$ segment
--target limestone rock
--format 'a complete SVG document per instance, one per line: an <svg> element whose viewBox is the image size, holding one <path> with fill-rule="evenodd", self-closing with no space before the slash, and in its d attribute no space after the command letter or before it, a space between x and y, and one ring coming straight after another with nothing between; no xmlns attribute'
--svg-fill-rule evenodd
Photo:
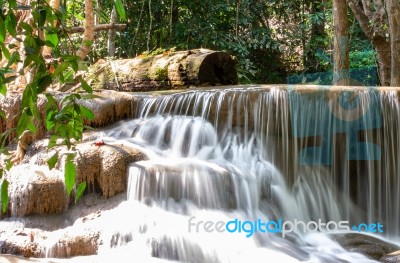
<svg viewBox="0 0 400 263"><path fill-rule="evenodd" d="M139 150L120 145L113 145L109 144L98 146L87 143L78 145L78 154L75 160L77 171L77 183L84 181L86 181L92 190L99 190L105 197L110 197L122 192L126 191L127 175L127 168L130 163L147 159L147 156Z"/></svg>
<svg viewBox="0 0 400 263"><path fill-rule="evenodd" d="M51 256L51 257L62 258L77 256L81 256L92 255L96 254L98 249L99 244L99 240L100 234L94 231L90 231L79 233L78 234L71 230L70 232L67 231L58 241L54 246L48 249L47 254Z"/></svg>
<svg viewBox="0 0 400 263"><path fill-rule="evenodd" d="M65 189L64 181L62 172L55 169L51 171L45 166L41 166L24 164L22 165L14 166L10 171L9 176L10 186L9 184L10 207L10 211L13 216L22 216L34 213L62 213L67 209L69 202Z"/></svg>
<svg viewBox="0 0 400 263"><path fill-rule="evenodd" d="M92 97L83 96L85 99L78 100L78 104L85 106L93 111L95 118L92 120L85 120L85 125L93 127L100 127L108 125L120 120L137 116L139 105L144 98L150 95L135 95L127 93L122 93L110 90L95 92ZM0 133L15 128L21 115L20 108L22 100L22 94L15 92L9 92L6 96L0 95L0 110L4 112L6 119L0 118ZM44 137L46 130L44 121L46 118L45 108L47 101L46 97L40 94L37 103L41 119L36 121L37 132L34 138L39 139ZM60 102L69 93L52 93L56 100ZM9 142L16 137L15 131L12 131L8 139Z"/></svg>

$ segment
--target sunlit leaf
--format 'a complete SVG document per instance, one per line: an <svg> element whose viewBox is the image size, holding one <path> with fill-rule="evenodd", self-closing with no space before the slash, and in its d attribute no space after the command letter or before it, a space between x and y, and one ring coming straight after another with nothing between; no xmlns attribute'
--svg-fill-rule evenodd
<svg viewBox="0 0 400 263"><path fill-rule="evenodd" d="M6 30L4 21L1 15L0 17L0 42L4 42L6 38Z"/></svg>
<svg viewBox="0 0 400 263"><path fill-rule="evenodd" d="M76 168L74 163L73 162L74 154L69 154L66 161L64 171L64 178L66 189L69 196L71 192L72 191L75 184L76 174Z"/></svg>
<svg viewBox="0 0 400 263"><path fill-rule="evenodd" d="M2 213L5 213L7 211L8 199L8 186L9 184L7 180L5 179L3 179L1 186L1 197L2 209Z"/></svg>
<svg viewBox="0 0 400 263"><path fill-rule="evenodd" d="M93 91L92 89L84 79L80 79L81 87L88 93L92 93Z"/></svg>
<svg viewBox="0 0 400 263"><path fill-rule="evenodd" d="M86 188L86 182L81 182L78 187L76 191L75 199L75 203L81 198Z"/></svg>
<svg viewBox="0 0 400 263"><path fill-rule="evenodd" d="M48 164L49 169L52 170L55 166L58 160L58 152L57 152L50 158L49 158L47 162Z"/></svg>
<svg viewBox="0 0 400 263"><path fill-rule="evenodd" d="M124 21L126 20L126 15L125 10L123 5L122 0L116 0L115 3L116 10L121 20Z"/></svg>
<svg viewBox="0 0 400 263"><path fill-rule="evenodd" d="M4 44L5 43L1 43L0 41L0 46L5 58L8 60L10 59L10 54L8 50Z"/></svg>
<svg viewBox="0 0 400 263"><path fill-rule="evenodd" d="M94 118L95 117L93 112L89 109L83 106L80 106L80 111L83 116L90 120L93 120Z"/></svg>
<svg viewBox="0 0 400 263"><path fill-rule="evenodd" d="M0 95L1 93L4 97L6 95L7 91L6 85L2 84L0 84Z"/></svg>
<svg viewBox="0 0 400 263"><path fill-rule="evenodd" d="M52 47L56 47L58 44L59 40L58 35L54 33L46 32L46 45Z"/></svg>

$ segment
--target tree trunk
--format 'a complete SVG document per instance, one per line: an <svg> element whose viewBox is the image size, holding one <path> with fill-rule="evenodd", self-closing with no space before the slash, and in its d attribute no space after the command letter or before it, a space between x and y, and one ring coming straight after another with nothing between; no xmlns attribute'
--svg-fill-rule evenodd
<svg viewBox="0 0 400 263"><path fill-rule="evenodd" d="M385 38L379 37L373 37L375 38L371 41L377 53L378 64L380 82L382 86L390 86L391 72L391 51L390 44Z"/></svg>
<svg viewBox="0 0 400 263"><path fill-rule="evenodd" d="M52 56L52 48L47 46L44 46L42 52L43 57L47 58L51 58ZM60 0L51 0L49 4L54 11L58 11L60 8ZM57 22L55 21L53 25L55 27L57 26Z"/></svg>
<svg viewBox="0 0 400 263"><path fill-rule="evenodd" d="M91 48L94 38L94 17L93 4L92 0L85 0L85 30L83 36L82 42L77 54L80 58L82 61L87 56L90 51L90 46Z"/></svg>
<svg viewBox="0 0 400 263"><path fill-rule="evenodd" d="M112 28L112 29L109 30L108 35L108 56L110 57L114 57L115 55L115 42L116 30ZM117 22L117 14L115 6L115 4L112 9L110 20L110 24L113 25Z"/></svg>
<svg viewBox="0 0 400 263"><path fill-rule="evenodd" d="M391 77L390 86L400 86L400 2L397 0L387 0L386 4L388 17L390 34L391 60Z"/></svg>
<svg viewBox="0 0 400 263"><path fill-rule="evenodd" d="M357 0L347 0L349 6L363 31L372 44L377 53L378 64L380 83L383 86L389 86L391 79L391 55L392 51L390 45L390 43L387 38L388 31L381 25L388 24L388 22L385 9L382 1L363 0L361 3ZM374 21L374 23L370 23L370 21Z"/></svg>
<svg viewBox="0 0 400 263"><path fill-rule="evenodd" d="M101 60L90 68L89 72L86 79L93 88L98 89L108 89L128 91L145 91L165 89L175 89L188 87L192 85L201 86L237 84L237 78L236 63L235 59L226 52L203 49L173 52L167 51L162 54L154 55L144 55L131 59L124 59L107 61Z"/></svg>
<svg viewBox="0 0 400 263"><path fill-rule="evenodd" d="M333 85L349 85L349 45L348 28L347 7L346 0L334 0L333 3L334 39L334 50L333 54L334 62L334 68Z"/></svg>

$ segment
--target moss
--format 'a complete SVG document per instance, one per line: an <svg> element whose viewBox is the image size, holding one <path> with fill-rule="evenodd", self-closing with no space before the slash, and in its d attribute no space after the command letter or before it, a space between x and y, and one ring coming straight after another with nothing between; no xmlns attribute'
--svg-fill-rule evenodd
<svg viewBox="0 0 400 263"><path fill-rule="evenodd" d="M156 81L157 80L167 80L168 78L168 71L167 67L161 68L163 67L159 67L155 69L155 73L154 73Z"/></svg>

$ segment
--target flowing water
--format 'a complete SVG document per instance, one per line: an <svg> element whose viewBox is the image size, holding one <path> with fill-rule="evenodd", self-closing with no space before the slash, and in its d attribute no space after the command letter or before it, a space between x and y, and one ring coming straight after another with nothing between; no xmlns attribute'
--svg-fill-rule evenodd
<svg viewBox="0 0 400 263"><path fill-rule="evenodd" d="M102 245L100 255L112 253L136 259L137 263L157 258L163 261L196 262L374 262L361 255L344 250L326 232L304 231L300 222L297 231L287 232L283 238L278 225L271 222L269 232L251 231L256 226L245 221L268 222L302 221L306 224L311 221L332 222L328 230L337 233L336 221L348 221L349 227L373 223L383 224L384 232L377 235L394 239L399 237L400 201L399 119L400 115L397 93L392 91L380 92L373 89L335 90L320 87L308 90L291 87L287 89L268 87L239 87L209 90L194 90L157 97L150 97L143 100L136 119L122 122L96 136L107 142L116 141L145 149L150 159L130 165L129 171L128 201L122 204L112 226L103 238L111 241ZM230 223L230 229L237 227L236 231L217 231L217 222ZM239 226L240 222L248 225Z"/></svg>

